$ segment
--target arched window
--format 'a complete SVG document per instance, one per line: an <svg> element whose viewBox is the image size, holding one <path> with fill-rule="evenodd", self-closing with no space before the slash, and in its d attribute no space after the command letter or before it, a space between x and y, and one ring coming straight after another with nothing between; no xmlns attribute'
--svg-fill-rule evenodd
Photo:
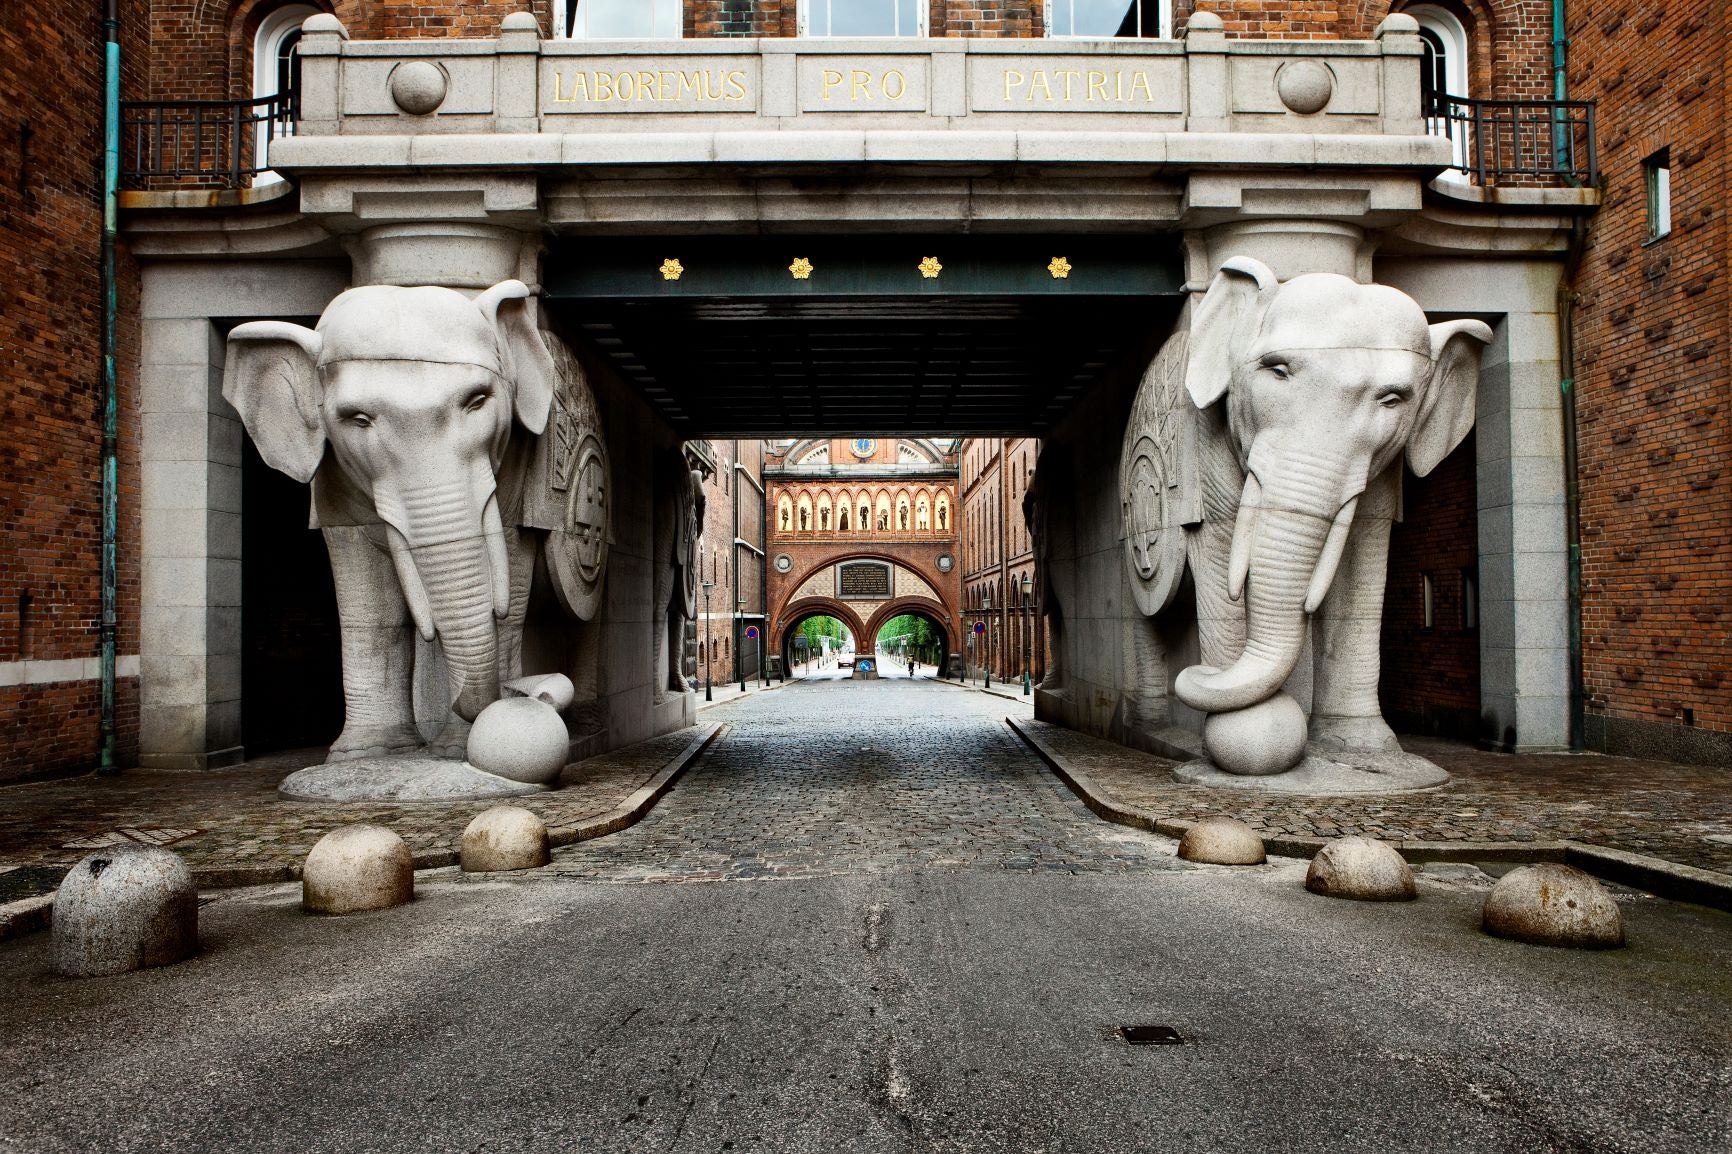
<svg viewBox="0 0 1732 1154"><path fill-rule="evenodd" d="M867 497L862 495L859 506L857 525L860 532L868 532L871 528L871 512Z"/></svg>
<svg viewBox="0 0 1732 1154"><path fill-rule="evenodd" d="M1432 134L1450 136L1457 166L1465 169L1467 154L1466 132L1460 123L1449 118L1448 97L1469 97L1469 44L1466 29L1456 15L1443 7L1431 4L1415 4L1402 10L1418 22L1422 51L1422 107Z"/></svg>
<svg viewBox="0 0 1732 1154"><path fill-rule="evenodd" d="M936 527L939 532L949 532L949 502L947 494L941 493L937 496L936 509Z"/></svg>
<svg viewBox="0 0 1732 1154"><path fill-rule="evenodd" d="M906 532L911 528L910 515L911 506L908 497L904 494L898 497L896 513L896 529L900 532Z"/></svg>
<svg viewBox="0 0 1732 1154"><path fill-rule="evenodd" d="M808 495L802 494L798 499L796 529L802 532L809 531L812 527L812 502Z"/></svg>
<svg viewBox="0 0 1732 1154"><path fill-rule="evenodd" d="M876 520L874 526L875 530L881 532L888 532L891 528L891 505L889 496L885 493L879 493L876 504Z"/></svg>
<svg viewBox="0 0 1732 1154"><path fill-rule="evenodd" d="M831 527L831 520L832 506L830 496L826 493L821 493L817 503L817 529L828 531Z"/></svg>
<svg viewBox="0 0 1732 1154"><path fill-rule="evenodd" d="M301 38L301 23L321 10L308 4L289 4L272 12L261 21L254 39L253 75L252 94L255 99L277 96L298 91L300 84L300 60L298 49ZM270 140L292 132L292 112L285 106L279 106L282 112L275 119L262 121L256 126L255 145L256 155L261 164L267 160ZM266 168L254 177L254 185L271 184L283 178Z"/></svg>
<svg viewBox="0 0 1732 1154"><path fill-rule="evenodd" d="M917 530L923 532L929 531L931 526L930 515L930 503L927 494L922 493L917 497L915 521Z"/></svg>
<svg viewBox="0 0 1732 1154"><path fill-rule="evenodd" d="M793 528L793 502L789 496L783 494L778 499L777 506L778 510L777 519L777 526L781 532L791 532Z"/></svg>

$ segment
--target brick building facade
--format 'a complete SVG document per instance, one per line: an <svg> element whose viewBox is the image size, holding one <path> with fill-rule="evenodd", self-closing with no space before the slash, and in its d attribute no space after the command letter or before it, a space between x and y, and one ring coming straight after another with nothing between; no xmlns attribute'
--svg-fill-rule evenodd
<svg viewBox="0 0 1732 1154"><path fill-rule="evenodd" d="M1023 500L1032 480L1039 453L1038 438L968 438L959 452L963 512L961 542L964 617L969 638L965 652L971 670L991 669L992 676L1005 680L1020 679L1026 671L1036 681L1041 677L1044 628L1039 626L1033 541L1024 515Z"/></svg>
<svg viewBox="0 0 1732 1154"><path fill-rule="evenodd" d="M700 657L697 673L700 683L722 684L760 675L759 645L744 635L747 626L763 627L765 612L764 443L756 440L718 440L688 444L688 453L709 464L704 486L706 504L704 524L698 545L700 579L703 584L694 639Z"/></svg>
<svg viewBox="0 0 1732 1154"><path fill-rule="evenodd" d="M861 653L870 653L881 625L902 612L923 616L943 634L947 651L959 651L959 609L957 457L951 442L924 439L859 437L794 440L771 445L765 471L769 566L770 635L775 652L790 657L793 633L803 619L821 614L841 620Z"/></svg>

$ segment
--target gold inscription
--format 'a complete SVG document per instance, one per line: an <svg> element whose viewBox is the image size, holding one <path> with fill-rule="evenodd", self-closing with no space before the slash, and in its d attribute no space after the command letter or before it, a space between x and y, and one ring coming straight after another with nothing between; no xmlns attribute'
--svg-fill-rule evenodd
<svg viewBox="0 0 1732 1154"><path fill-rule="evenodd" d="M746 70L705 68L689 70L630 71L580 70L572 72L559 71L554 74L552 103L556 105L587 104L702 103L738 103L749 99Z"/></svg>
<svg viewBox="0 0 1732 1154"><path fill-rule="evenodd" d="M821 99L827 102L833 101L839 93L852 103L870 102L880 98L890 101L900 100L906 93L908 85L906 74L901 69L890 69L879 75L867 69L850 69L845 73L839 69L825 68L821 76Z"/></svg>
<svg viewBox="0 0 1732 1154"><path fill-rule="evenodd" d="M1079 101L1089 104L1154 104L1154 97L1149 72L1139 69L1113 68L1109 70L1055 69L1037 69L1030 71L1006 69L1002 76L1003 100L1007 103L1018 101L1029 105Z"/></svg>

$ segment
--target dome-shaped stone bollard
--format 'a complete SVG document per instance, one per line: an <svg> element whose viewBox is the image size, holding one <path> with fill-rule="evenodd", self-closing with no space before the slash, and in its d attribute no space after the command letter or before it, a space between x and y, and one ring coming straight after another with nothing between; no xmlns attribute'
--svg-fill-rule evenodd
<svg viewBox="0 0 1732 1154"><path fill-rule="evenodd" d="M1483 930L1495 936L1545 946L1603 949L1623 946L1624 938L1620 910L1596 879L1578 869L1557 863L1540 863L1519 867L1498 880L1485 899L1482 917Z"/></svg>
<svg viewBox="0 0 1732 1154"><path fill-rule="evenodd" d="M1191 826L1181 838L1175 854L1181 859L1206 864L1241 865L1260 864L1266 861L1265 845L1259 834L1245 822L1227 815L1216 815L1201 820Z"/></svg>
<svg viewBox="0 0 1732 1154"><path fill-rule="evenodd" d="M356 824L334 829L319 840L308 854L302 869L303 894L302 907L311 913L346 914L405 904L414 898L414 865L409 848L394 831L378 825Z"/></svg>
<svg viewBox="0 0 1732 1154"><path fill-rule="evenodd" d="M548 831L541 818L529 810L515 806L496 806L476 815L464 830L460 842L460 864L463 872L495 872L528 869L546 865L550 859Z"/></svg>
<svg viewBox="0 0 1732 1154"><path fill-rule="evenodd" d="M1313 857L1305 883L1307 889L1320 895L1363 901L1403 901L1416 899L1417 894L1413 874L1408 864L1393 847L1381 841L1359 836L1348 836L1328 843Z"/></svg>
<svg viewBox="0 0 1732 1154"><path fill-rule="evenodd" d="M178 855L156 846L114 846L85 857L66 876L52 902L52 939L55 967L61 974L78 977L108 975L176 963L198 953L197 894L189 868Z"/></svg>
<svg viewBox="0 0 1732 1154"><path fill-rule="evenodd" d="M555 706L535 697L507 697L489 704L476 718L468 736L466 758L469 764L482 771L515 781L533 784L547 784L557 777L569 758L570 738L564 722Z"/></svg>

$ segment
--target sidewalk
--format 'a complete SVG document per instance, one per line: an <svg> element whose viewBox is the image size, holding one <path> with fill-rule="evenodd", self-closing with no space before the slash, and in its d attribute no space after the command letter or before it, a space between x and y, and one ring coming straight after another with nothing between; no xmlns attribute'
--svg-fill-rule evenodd
<svg viewBox="0 0 1732 1154"><path fill-rule="evenodd" d="M1240 818L1269 838L1326 839L1355 834L1396 842L1515 844L1567 841L1650 856L1678 864L1732 875L1732 769L1590 754L1502 754L1482 751L1466 743L1403 736L1402 747L1440 765L1453 776L1437 789L1405 794L1319 797L1215 789L1175 783L1170 772L1177 763L1043 722L1017 722L1044 747L1085 776L1090 787L1111 804L1160 820L1192 821L1221 812Z"/></svg>

